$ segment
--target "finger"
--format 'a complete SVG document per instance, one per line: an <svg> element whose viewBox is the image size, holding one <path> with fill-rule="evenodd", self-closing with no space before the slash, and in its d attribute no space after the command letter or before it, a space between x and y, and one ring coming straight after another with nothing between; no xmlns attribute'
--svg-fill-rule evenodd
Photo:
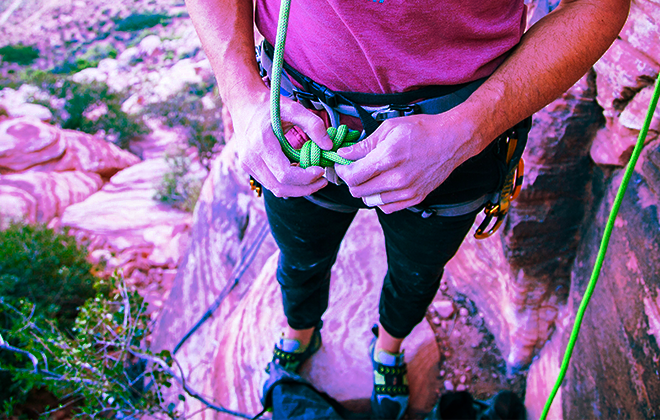
<svg viewBox="0 0 660 420"><path fill-rule="evenodd" d="M325 187L328 183L327 179L323 178L322 177L306 185L298 185L284 184L278 181L273 174L266 170L252 176L277 197L299 197L309 195Z"/></svg>
<svg viewBox="0 0 660 420"><path fill-rule="evenodd" d="M372 182L376 178L391 171L401 164L400 156L396 156L390 153L383 147L378 147L362 159L356 161L350 165L336 166L337 174L345 181L348 186L352 188L360 186L368 182ZM389 189L398 189L399 185L389 185ZM389 179L384 179L377 182L381 182L386 186ZM367 194L375 192L372 190L368 190Z"/></svg>
<svg viewBox="0 0 660 420"><path fill-rule="evenodd" d="M414 199L412 199L385 204L379 207L380 210L387 214L390 214L396 211L402 210L420 203L422 201L414 197Z"/></svg>
<svg viewBox="0 0 660 420"><path fill-rule="evenodd" d="M372 151L376 148L379 143L379 136L375 133L352 146L341 148L336 151L342 157L351 160L357 160L361 159L365 157Z"/></svg>
<svg viewBox="0 0 660 420"><path fill-rule="evenodd" d="M295 102L282 100L282 104L281 115L282 119L294 124L302 129L309 138L321 148L325 150L331 150L333 146L332 141L329 136L326 129L325 124L321 118L303 107L301 104Z"/></svg>
<svg viewBox="0 0 660 420"><path fill-rule="evenodd" d="M266 144L260 155L262 161L270 173L274 176L278 183L292 185L306 185L316 181L322 177L324 173L323 168L316 166L309 167L304 169L298 166L292 166L290 160L285 156L273 135L273 139L264 139Z"/></svg>

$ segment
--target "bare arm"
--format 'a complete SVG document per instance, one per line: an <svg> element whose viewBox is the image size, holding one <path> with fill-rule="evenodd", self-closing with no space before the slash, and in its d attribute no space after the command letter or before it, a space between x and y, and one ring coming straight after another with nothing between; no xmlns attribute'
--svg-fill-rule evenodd
<svg viewBox="0 0 660 420"><path fill-rule="evenodd" d="M476 129L483 146L502 132L543 107L558 97L582 77L585 73L604 53L616 38L628 15L631 0L563 0L557 9L546 16L529 29L511 55L462 107L463 111L475 116L489 116L477 119L482 123Z"/></svg>
<svg viewBox="0 0 660 420"><path fill-rule="evenodd" d="M327 181L322 176L324 172L319 166L305 169L292 166L283 153L279 144L271 129L269 107L269 91L259 76L255 57L252 0L186 0L186 4L193 23L215 74L224 104L228 107L234 124L238 144L238 154L243 168L277 196L301 196L310 194L326 185ZM299 127L322 148L330 149L332 145L322 120L298 104L282 98L281 112L284 130L294 125Z"/></svg>
<svg viewBox="0 0 660 420"><path fill-rule="evenodd" d="M350 165L337 168L337 172L348 184L353 196L362 198L379 193L385 205L379 207L385 212L389 213L420 203L429 193L443 182L455 168L468 159L478 154L494 139L509 128L554 100L577 81L598 59L612 43L625 22L631 0L563 0L558 8L535 24L522 38L519 44L508 58L496 71L467 101L447 112L437 115L417 115L385 121L374 134L355 146L338 150L341 156L357 161Z"/></svg>

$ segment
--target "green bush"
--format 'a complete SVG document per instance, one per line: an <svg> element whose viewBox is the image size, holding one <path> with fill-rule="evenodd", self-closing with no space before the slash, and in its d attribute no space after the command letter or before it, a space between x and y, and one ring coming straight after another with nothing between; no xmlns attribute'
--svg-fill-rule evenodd
<svg viewBox="0 0 660 420"><path fill-rule="evenodd" d="M212 110L205 110L200 99L213 90L214 84L191 84L166 102L148 105L143 110L142 115L161 117L166 125L170 127L181 127L186 133L189 146L196 148L202 164L208 169L210 161L213 155L213 149L218 142L222 140L223 127L220 107Z"/></svg>
<svg viewBox="0 0 660 420"><path fill-rule="evenodd" d="M115 30L130 32L137 31L155 26L159 24L165 24L169 23L170 18L167 14L153 13L147 13L143 14L135 13L123 19L116 21Z"/></svg>
<svg viewBox="0 0 660 420"><path fill-rule="evenodd" d="M17 44L15 45L7 45L1 48L0 49L0 53L3 61L17 63L21 65L28 65L33 63L39 56L39 50L32 46L25 46L21 44Z"/></svg>
<svg viewBox="0 0 660 420"><path fill-rule="evenodd" d="M129 292L120 277L115 276L110 281L116 292L110 296L100 294L86 302L76 318L72 335L64 334L49 318L33 313L34 305L23 299L11 304L0 296L0 315L5 321L0 330L0 372L11 375L12 383L1 390L12 392L0 404L7 416L26 414L25 398L33 390L46 390L58 401L56 407L47 407L39 418L47 418L58 411L72 407L74 418L140 418L146 415L162 414L174 419L177 415L172 404L166 407L162 403L162 388L171 386L173 361L168 350L156 354L144 349L144 340L150 320L146 312L147 306L137 292ZM181 394L178 399L186 400ZM145 387L147 381L152 385Z"/></svg>
<svg viewBox="0 0 660 420"><path fill-rule="evenodd" d="M110 91L106 83L93 82L89 84L81 84L65 80L57 97L67 98L61 123L63 128L73 129L93 134L103 130L108 137L114 138L114 143L124 149L128 147L131 138L148 133L147 129L139 118L127 114L120 109L126 95ZM93 106L107 106L107 112L94 121L88 118L83 114Z"/></svg>
<svg viewBox="0 0 660 420"><path fill-rule="evenodd" d="M111 92L107 84L98 82L86 83L76 83L64 76L45 71L26 69L0 82L0 86L18 89L23 83L36 86L53 97L66 100L64 107L52 107L49 101L34 101L49 108L53 115L53 123L64 128L77 130L92 134L103 131L109 139L122 148L127 149L131 138L148 133L148 129L144 124L140 116L132 116L122 111L121 106L128 96L127 92ZM107 111L97 119L92 120L86 116L85 112L100 106L107 106Z"/></svg>
<svg viewBox="0 0 660 420"><path fill-rule="evenodd" d="M192 178L189 174L191 163L184 150L180 150L176 153L171 155L166 153L165 158L169 165L170 169L163 177L154 197L155 199L184 211L192 212L199 197L202 185L202 180Z"/></svg>
<svg viewBox="0 0 660 420"><path fill-rule="evenodd" d="M87 252L85 248L78 245L73 237L63 234L58 234L42 225L25 225L10 223L9 227L0 233L0 298L6 303L20 304L26 302L31 302L34 317L52 320L55 325L65 331L71 332L80 306L99 291L106 291L92 272L94 268L86 259ZM13 393L9 393L14 381L6 372L0 372L0 402L11 397ZM16 362L14 355L0 353L0 363L10 364ZM10 319L0 310L0 329L7 329Z"/></svg>
<svg viewBox="0 0 660 420"><path fill-rule="evenodd" d="M81 305L96 294L98 280L91 272L96 268L86 260L87 250L77 244L75 239L66 233L57 233L43 225L27 225L11 223L7 229L0 232L0 296L13 301L24 299L35 304L36 313L57 321L60 326L67 329L71 327Z"/></svg>
<svg viewBox="0 0 660 420"><path fill-rule="evenodd" d="M91 67L97 67L100 61L106 58L116 58L118 53L114 47L110 45L95 45L94 47L90 48L83 53L74 55L59 64L55 65L51 72L55 74L72 74Z"/></svg>

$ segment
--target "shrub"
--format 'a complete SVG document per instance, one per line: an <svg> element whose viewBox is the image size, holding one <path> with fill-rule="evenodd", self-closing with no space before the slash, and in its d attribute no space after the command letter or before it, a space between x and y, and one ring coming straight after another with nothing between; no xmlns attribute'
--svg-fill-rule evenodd
<svg viewBox="0 0 660 420"><path fill-rule="evenodd" d="M146 415L163 414L175 419L174 404L164 407L161 388L171 386L172 372L172 358L167 350L155 355L144 349L144 337L148 332L149 318L146 312L147 306L137 292L129 292L119 276L111 278L111 284L117 291L109 297L101 294L85 303L75 321L73 335L63 334L54 322L33 312L34 305L21 299L13 306L0 297L0 315L6 320L0 331L0 353L11 356L10 361L5 357L0 358L0 370L13 375L11 389L13 395L0 404L8 415L21 414L21 402L32 389L46 390L59 400L56 407L40 414L43 418L68 407L73 407L73 417L90 418L137 418Z"/></svg>
<svg viewBox="0 0 660 420"><path fill-rule="evenodd" d="M7 45L1 48L0 49L0 53L3 61L17 63L21 65L28 65L33 63L39 56L39 50L32 46L25 46L21 44L17 44L15 45Z"/></svg>
<svg viewBox="0 0 660 420"><path fill-rule="evenodd" d="M170 169L163 177L154 197L155 199L184 211L192 212L199 197L203 181L190 176L190 159L186 156L184 150L180 150L172 155L166 154L164 159L168 162Z"/></svg>
<svg viewBox="0 0 660 420"><path fill-rule="evenodd" d="M171 127L182 127L186 132L189 146L196 148L202 164L208 169L210 161L213 155L213 149L218 142L223 140L222 136L223 130L221 108L205 110L200 98L213 90L214 84L191 84L166 102L148 105L143 111L142 115L162 117L165 124Z"/></svg>
<svg viewBox="0 0 660 420"><path fill-rule="evenodd" d="M36 86L54 98L64 100L64 106L53 106L50 101L39 100L34 102L48 107L53 115L53 123L67 129L73 129L92 134L103 132L107 138L120 147L127 148L131 138L149 133L140 116L132 116L122 111L121 106L128 96L126 92L111 92L107 84L98 82L86 83L75 83L64 76L45 71L27 69L1 81L0 85L4 87L18 88L23 84L28 84ZM102 107L107 110L94 118L90 118L88 112L97 107Z"/></svg>
<svg viewBox="0 0 660 420"><path fill-rule="evenodd" d="M96 45L82 54L75 55L55 66L52 70L52 74L72 74L91 67L97 67L101 60L107 58L116 58L118 53L116 49L111 45Z"/></svg>
<svg viewBox="0 0 660 420"><path fill-rule="evenodd" d="M50 319L58 320L60 326L66 328L71 327L81 305L89 298L96 294L98 279L91 273L95 267L86 260L87 252L86 248L77 244L75 238L65 233L57 233L43 225L27 225L10 223L8 228L0 233L0 296L13 301L24 299L34 304L36 313Z"/></svg>
<svg viewBox="0 0 660 420"><path fill-rule="evenodd" d="M76 243L74 238L65 234L58 234L42 225L24 225L10 222L8 229L0 232L0 298L6 303L22 304L22 302L30 302L34 317L52 320L53 324L65 331L71 331L80 306L99 291L106 291L92 273L93 267L86 259L87 250ZM0 402L12 396L8 392L12 387L13 381L6 372L0 372ZM0 363L10 364L16 362L15 357L8 354L0 353ZM6 329L11 320L0 310L0 328Z"/></svg>
<svg viewBox="0 0 660 420"><path fill-rule="evenodd" d="M123 19L116 21L115 30L128 32L137 31L155 26L159 24L165 24L169 23L170 18L167 14L151 13L139 14L141 13L135 13Z"/></svg>

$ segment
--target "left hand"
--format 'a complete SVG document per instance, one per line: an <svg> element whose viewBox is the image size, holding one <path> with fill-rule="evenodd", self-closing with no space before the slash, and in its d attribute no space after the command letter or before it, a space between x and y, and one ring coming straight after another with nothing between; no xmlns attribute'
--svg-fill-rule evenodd
<svg viewBox="0 0 660 420"><path fill-rule="evenodd" d="M387 214L418 204L447 178L453 170L466 160L479 153L482 148L479 141L474 134L474 124L460 113L458 107L444 113L436 115L415 115L386 120L372 135L351 147L338 149L338 152L342 157L356 161L349 165L335 165L336 172L345 181L354 197L361 198L380 193L383 204L378 207Z"/></svg>

